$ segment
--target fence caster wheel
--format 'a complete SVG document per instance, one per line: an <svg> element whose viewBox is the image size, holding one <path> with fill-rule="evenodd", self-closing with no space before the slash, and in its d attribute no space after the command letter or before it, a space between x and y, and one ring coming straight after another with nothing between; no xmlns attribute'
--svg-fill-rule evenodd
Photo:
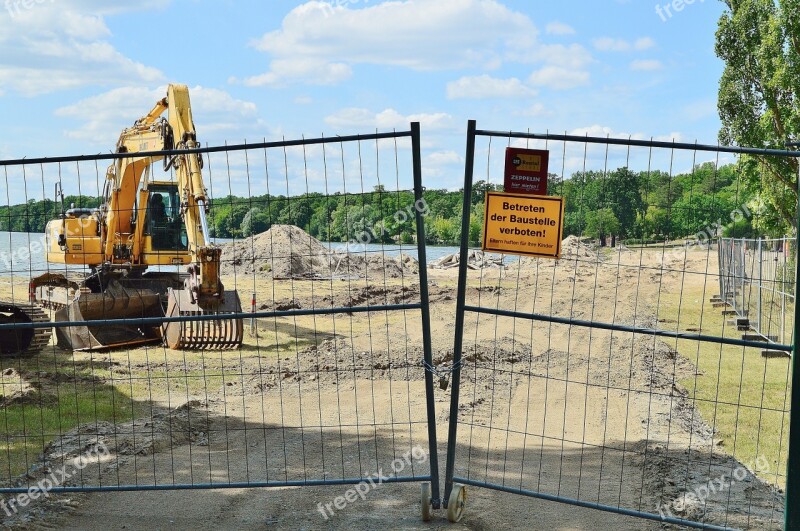
<svg viewBox="0 0 800 531"><path fill-rule="evenodd" d="M430 483L421 483L421 504L422 520L426 522L430 521L432 517L431 492L431 488Z"/></svg>
<svg viewBox="0 0 800 531"><path fill-rule="evenodd" d="M466 502L466 488L463 484L454 483L448 502L447 508L448 520L453 523L459 522L461 520Z"/></svg>

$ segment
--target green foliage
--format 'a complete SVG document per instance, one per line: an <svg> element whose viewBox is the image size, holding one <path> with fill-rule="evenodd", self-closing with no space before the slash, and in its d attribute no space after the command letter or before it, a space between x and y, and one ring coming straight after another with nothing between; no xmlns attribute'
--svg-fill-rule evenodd
<svg viewBox="0 0 800 531"><path fill-rule="evenodd" d="M691 237L702 231L711 236L735 222L731 230L737 234L744 230L749 235L782 236L784 224L775 211L766 207L758 189L745 185L741 168L735 165L717 167L712 163L703 163L683 174L672 175L658 171L635 172L625 167L610 171L580 171L551 187L549 192L565 197L564 235L610 236L622 239L657 240ZM373 191L360 194L332 194L310 193L292 197L265 195L244 198L231 195L213 200L209 216L209 225L213 236L220 238L241 238L261 233L275 224L296 225L321 241L339 242L354 241L374 243L413 243L416 239L417 208L425 220L425 240L432 244L453 244L461 241L463 192L429 188L423 192L424 202L416 203L413 193L376 187ZM0 208L0 230L42 232L46 222L60 215L61 205L48 200ZM482 236L485 192L497 190L498 186L479 181L472 196L468 227L470 244L479 244ZM97 207L101 201L97 198L66 197L66 206L75 203L76 207ZM746 211L746 215L734 215L740 210ZM749 220L749 225L741 223L743 217Z"/></svg>
<svg viewBox="0 0 800 531"><path fill-rule="evenodd" d="M258 208L251 208L244 217L241 226L242 236L247 237L255 235L265 231L268 225L268 220L267 215Z"/></svg>
<svg viewBox="0 0 800 531"><path fill-rule="evenodd" d="M0 231L23 232L43 232L47 222L61 215L61 204L48 199L41 201L31 199L26 203L10 206L0 206ZM64 209L68 211L74 204L74 208L97 208L102 201L96 197L70 195L65 197Z"/></svg>
<svg viewBox="0 0 800 531"><path fill-rule="evenodd" d="M723 236L727 238L758 238L758 233L754 228L750 219L742 219L742 220L734 222L727 226L723 231Z"/></svg>
<svg viewBox="0 0 800 531"><path fill-rule="evenodd" d="M611 208L606 207L598 210L587 213L586 218L586 229L585 234L591 237L603 239L608 235L615 235L619 233L621 224L614 212Z"/></svg>
<svg viewBox="0 0 800 531"><path fill-rule="evenodd" d="M800 33L800 0L725 0L728 9L719 20L715 50L726 65L719 86L718 108L722 124L719 136L721 143L746 146L781 148L787 140L797 139L800 132ZM784 233L796 225L795 208L797 200L797 186L798 162L794 158L759 156L747 156L740 159L739 166L744 173L749 186L775 219L781 219L781 226L771 228L777 233Z"/></svg>

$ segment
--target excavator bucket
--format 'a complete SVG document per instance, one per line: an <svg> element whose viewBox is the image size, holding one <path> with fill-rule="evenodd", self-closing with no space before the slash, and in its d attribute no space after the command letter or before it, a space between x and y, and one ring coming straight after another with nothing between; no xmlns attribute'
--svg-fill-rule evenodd
<svg viewBox="0 0 800 531"><path fill-rule="evenodd" d="M113 281L102 293L83 293L73 302L56 312L54 321L65 321L78 322L82 321L132 319L147 317L159 317L163 316L159 293L149 290L138 290L124 287ZM95 325L58 327L56 331L59 347L75 350L92 350L157 342L161 339L160 326L149 324L125 324L109 322Z"/></svg>
<svg viewBox="0 0 800 531"><path fill-rule="evenodd" d="M190 294L186 289L178 290L170 288L168 294L166 317L218 315L218 319L189 320L164 323L163 331L167 346L173 349L234 349L241 346L243 337L243 322L241 318L225 318L225 314L241 313L241 304L238 294L235 290L225 290L223 300L215 301L202 307L192 300Z"/></svg>

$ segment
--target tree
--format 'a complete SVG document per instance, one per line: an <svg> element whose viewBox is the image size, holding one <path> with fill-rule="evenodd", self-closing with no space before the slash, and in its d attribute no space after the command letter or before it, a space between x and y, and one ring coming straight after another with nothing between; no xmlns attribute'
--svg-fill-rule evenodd
<svg viewBox="0 0 800 531"><path fill-rule="evenodd" d="M591 237L600 239L601 246L605 246L605 237L609 235L617 235L620 229L620 223L616 216L611 208L606 207L586 214L586 234Z"/></svg>
<svg viewBox="0 0 800 531"><path fill-rule="evenodd" d="M669 211L655 206L649 206L644 216L640 216L637 222L637 232L644 240L653 237L660 239L670 239L673 231L673 223Z"/></svg>
<svg viewBox="0 0 800 531"><path fill-rule="evenodd" d="M483 203L479 203L470 216L469 231L469 242L478 244L482 241L484 221L485 207Z"/></svg>
<svg viewBox="0 0 800 531"><path fill-rule="evenodd" d="M247 237L259 234L268 229L268 221L265 214L258 208L254 207L248 211L243 218L241 228L242 236Z"/></svg>
<svg viewBox="0 0 800 531"><path fill-rule="evenodd" d="M715 53L726 63L719 89L718 108L722 124L718 139L725 144L735 144L743 146L781 148L788 139L796 139L800 131L800 0L724 0L729 10L720 17L716 38ZM798 193L797 184L798 164L796 159L783 157L747 156L740 159L740 166L767 208L775 210L783 220L786 228L796 227L795 208Z"/></svg>
<svg viewBox="0 0 800 531"><path fill-rule="evenodd" d="M602 205L610 208L618 222L618 228L608 233L615 236L618 234L624 237L628 237L633 233L637 218L640 214L644 214L646 206L642 198L639 175L631 171L626 166L611 173L603 184L603 200Z"/></svg>
<svg viewBox="0 0 800 531"><path fill-rule="evenodd" d="M457 241L460 230L460 224L457 219L449 218L435 218L431 224L430 236L434 243L452 243Z"/></svg>

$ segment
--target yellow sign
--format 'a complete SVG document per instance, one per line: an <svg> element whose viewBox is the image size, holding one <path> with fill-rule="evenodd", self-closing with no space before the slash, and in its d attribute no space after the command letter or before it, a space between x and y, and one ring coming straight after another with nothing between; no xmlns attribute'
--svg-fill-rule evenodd
<svg viewBox="0 0 800 531"><path fill-rule="evenodd" d="M537 172L541 171L541 156L537 154L528 154L518 153L514 159L515 165L515 169L524 171ZM517 165L516 162L520 162Z"/></svg>
<svg viewBox="0 0 800 531"><path fill-rule="evenodd" d="M482 247L484 251L508 254L525 255L559 259L561 252L561 244L563 232L563 197L537 196L496 192L486 192L485 204L484 229Z"/></svg>

